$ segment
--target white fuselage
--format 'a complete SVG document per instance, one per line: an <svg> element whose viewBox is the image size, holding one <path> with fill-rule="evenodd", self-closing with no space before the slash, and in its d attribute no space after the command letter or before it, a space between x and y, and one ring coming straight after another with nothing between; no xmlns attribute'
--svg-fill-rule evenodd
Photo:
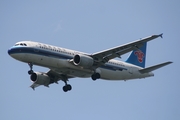
<svg viewBox="0 0 180 120"><path fill-rule="evenodd" d="M152 72L143 74L138 71L143 68L121 61L115 60L113 59L108 61L108 62L94 70L92 69L84 68L73 64L70 60L72 60L74 56L78 54L82 54L89 55L89 54L76 51L63 48L45 44L36 42L27 41L23 41L15 44L15 46L11 47L8 52L14 58L20 61L27 63L32 63L35 65L37 65L49 68L61 74L65 74L69 76L76 77L91 77L91 75L95 72L97 72L101 74L101 79L110 80L125 80L132 79L149 77L154 75Z"/></svg>

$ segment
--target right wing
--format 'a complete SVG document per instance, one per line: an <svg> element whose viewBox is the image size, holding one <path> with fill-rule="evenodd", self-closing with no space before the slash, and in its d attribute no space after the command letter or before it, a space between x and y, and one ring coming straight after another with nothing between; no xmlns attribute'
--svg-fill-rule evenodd
<svg viewBox="0 0 180 120"><path fill-rule="evenodd" d="M109 49L95 53L90 56L93 57L93 58L95 62L95 67L97 67L107 62L111 59L118 57L119 57L124 54L136 49L139 49L143 44L144 43L152 40L156 38L161 37L161 39L163 34L158 34L160 35L153 35L149 37L144 38L140 40L135 41L130 43L119 46Z"/></svg>

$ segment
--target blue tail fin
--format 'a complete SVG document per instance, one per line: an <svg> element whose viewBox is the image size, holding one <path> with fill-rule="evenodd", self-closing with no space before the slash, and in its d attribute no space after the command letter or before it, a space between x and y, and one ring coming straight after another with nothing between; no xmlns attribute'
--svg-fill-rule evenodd
<svg viewBox="0 0 180 120"><path fill-rule="evenodd" d="M145 44L140 48L137 50L132 51L129 57L126 61L127 62L141 67L145 68L146 53L146 49L147 43L143 43Z"/></svg>

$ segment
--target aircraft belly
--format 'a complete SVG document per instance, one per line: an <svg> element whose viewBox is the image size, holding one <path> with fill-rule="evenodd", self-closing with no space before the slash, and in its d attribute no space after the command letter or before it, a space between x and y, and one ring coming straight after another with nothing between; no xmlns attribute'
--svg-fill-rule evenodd
<svg viewBox="0 0 180 120"><path fill-rule="evenodd" d="M23 61L25 60L27 55L23 53L19 53L15 54L10 55L17 60L25 62Z"/></svg>
<svg viewBox="0 0 180 120"><path fill-rule="evenodd" d="M33 54L23 54L22 56L21 54L21 59L18 60L25 62L29 63L27 62L32 62L33 64L45 67L47 67L54 70L59 73L68 75L76 77L90 77L92 74L93 73L92 70L84 69L76 66L72 64L66 59L53 58L51 57L39 55Z"/></svg>
<svg viewBox="0 0 180 120"><path fill-rule="evenodd" d="M88 71L78 70L79 69L66 68L62 68L56 69L58 68L55 69L53 68L51 69L60 74L63 74L74 77L80 77L84 78L91 77L92 73L93 72Z"/></svg>
<svg viewBox="0 0 180 120"><path fill-rule="evenodd" d="M101 78L107 80L124 80L125 79L125 75L126 77L128 73L127 74L126 70L121 71L117 70L116 71L104 69L101 69Z"/></svg>
<svg viewBox="0 0 180 120"><path fill-rule="evenodd" d="M75 77L91 77L91 76L93 73L93 71L89 69L84 69L80 67L76 66L71 63L66 59L53 58L53 57L39 55L35 54L20 53L18 54L14 54L14 58L27 63L32 62L33 64L41 66L50 68L51 69L55 69L57 72ZM101 79L110 80L125 80L137 78L143 78L149 76L145 74L135 73L134 74L134 70L121 70L123 71L117 70L111 70L100 68L99 68L101 72Z"/></svg>

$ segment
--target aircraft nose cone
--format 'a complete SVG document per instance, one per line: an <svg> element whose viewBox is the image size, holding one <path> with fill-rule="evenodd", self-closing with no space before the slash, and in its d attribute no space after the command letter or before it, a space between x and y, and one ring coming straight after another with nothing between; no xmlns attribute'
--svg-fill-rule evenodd
<svg viewBox="0 0 180 120"><path fill-rule="evenodd" d="M11 55L12 51L10 47L8 50L8 54Z"/></svg>

